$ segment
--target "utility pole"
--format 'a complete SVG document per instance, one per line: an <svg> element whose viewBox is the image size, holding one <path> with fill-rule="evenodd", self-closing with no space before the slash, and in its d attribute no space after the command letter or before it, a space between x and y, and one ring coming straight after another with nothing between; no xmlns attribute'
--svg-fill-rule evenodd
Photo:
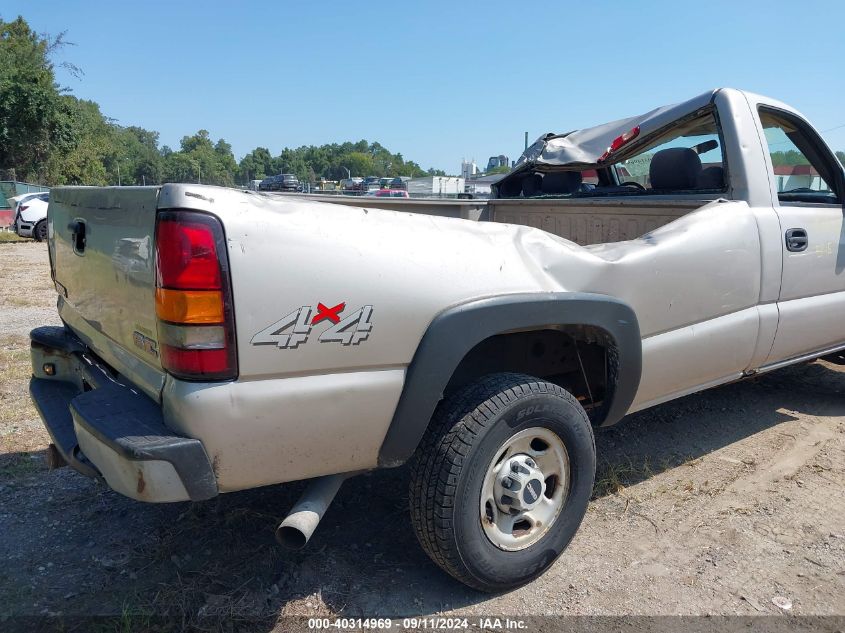
<svg viewBox="0 0 845 633"><path fill-rule="evenodd" d="M120 165L119 161L118 159L117 166L118 182L118 186L121 186Z"/></svg>
<svg viewBox="0 0 845 633"><path fill-rule="evenodd" d="M528 133L526 130L524 137L524 149L527 150L528 144Z"/></svg>

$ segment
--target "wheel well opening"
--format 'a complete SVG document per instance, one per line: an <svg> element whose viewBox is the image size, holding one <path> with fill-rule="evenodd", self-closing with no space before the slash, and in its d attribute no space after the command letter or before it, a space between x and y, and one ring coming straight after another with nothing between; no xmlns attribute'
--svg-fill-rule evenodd
<svg viewBox="0 0 845 633"><path fill-rule="evenodd" d="M573 394L586 410L593 424L600 425L606 416L617 379L618 351L615 341L605 330L594 326L572 325L498 334L483 340L467 353L453 373L446 387L444 397L485 375L502 372L513 372L529 374L556 384Z"/></svg>

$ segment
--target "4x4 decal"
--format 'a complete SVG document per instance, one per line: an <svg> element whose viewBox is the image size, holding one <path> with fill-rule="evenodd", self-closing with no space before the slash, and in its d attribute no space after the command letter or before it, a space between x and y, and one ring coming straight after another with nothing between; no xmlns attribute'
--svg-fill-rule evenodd
<svg viewBox="0 0 845 633"><path fill-rule="evenodd" d="M275 345L281 349L292 349L306 343L313 327L321 323L327 323L331 325L319 335L318 340L322 343L338 342L344 346L357 345L368 338L373 326L371 320L373 305L366 305L344 317L340 316L346 307L345 301L330 307L318 301L316 309L312 306L303 306L294 310L281 319L254 335L250 343L254 345Z"/></svg>

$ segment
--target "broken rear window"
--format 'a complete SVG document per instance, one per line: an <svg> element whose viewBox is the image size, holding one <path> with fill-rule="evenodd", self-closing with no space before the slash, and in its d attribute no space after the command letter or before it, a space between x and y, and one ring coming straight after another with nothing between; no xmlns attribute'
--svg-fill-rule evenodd
<svg viewBox="0 0 845 633"><path fill-rule="evenodd" d="M694 119L670 130L642 148L634 155L612 165L617 185L659 193L696 190L723 190L725 186L725 168L720 136L716 120L711 112L702 117Z"/></svg>

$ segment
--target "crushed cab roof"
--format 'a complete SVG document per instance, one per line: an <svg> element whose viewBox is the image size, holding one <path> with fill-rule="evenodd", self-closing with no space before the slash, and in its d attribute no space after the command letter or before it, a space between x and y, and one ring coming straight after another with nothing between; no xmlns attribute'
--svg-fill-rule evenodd
<svg viewBox="0 0 845 633"><path fill-rule="evenodd" d="M660 107L640 115L618 120L593 127L562 134L549 133L542 136L524 151L515 165L514 172L522 172L525 168L537 166L562 166L571 165L594 166L598 164L600 158L608 149L614 139L635 127L640 126L640 138L644 138L673 122L708 106L712 101L718 90L711 90L684 102Z"/></svg>

